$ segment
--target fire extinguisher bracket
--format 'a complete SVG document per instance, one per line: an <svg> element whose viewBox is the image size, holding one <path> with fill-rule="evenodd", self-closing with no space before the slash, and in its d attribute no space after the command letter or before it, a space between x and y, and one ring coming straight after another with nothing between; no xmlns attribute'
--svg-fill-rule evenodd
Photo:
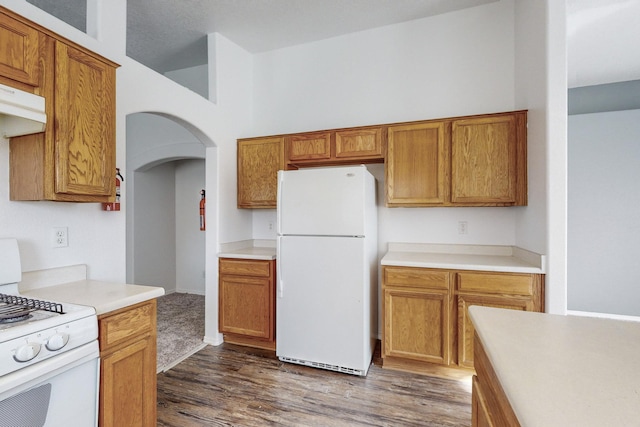
<svg viewBox="0 0 640 427"><path fill-rule="evenodd" d="M200 193L201 194L201 198L199 204L200 229L201 231L205 231L206 230L205 219L205 203L206 205L205 191L203 188Z"/></svg>
<svg viewBox="0 0 640 427"><path fill-rule="evenodd" d="M116 167L115 186L115 201L112 203L102 203L102 210L107 211L120 211L121 184L124 180L123 176L120 173L120 169Z"/></svg>

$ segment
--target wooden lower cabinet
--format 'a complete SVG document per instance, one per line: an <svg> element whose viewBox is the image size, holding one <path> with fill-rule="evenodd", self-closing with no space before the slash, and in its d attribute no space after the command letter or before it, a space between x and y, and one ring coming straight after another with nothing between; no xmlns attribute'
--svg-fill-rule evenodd
<svg viewBox="0 0 640 427"><path fill-rule="evenodd" d="M474 348L473 343L474 329L468 315L468 308L473 305L485 306L526 311L533 311L542 312L544 308L544 283L543 276L539 274L500 273L486 272L457 272L455 290L456 295L458 336L457 342L458 354L458 365L469 368L474 368L473 357Z"/></svg>
<svg viewBox="0 0 640 427"><path fill-rule="evenodd" d="M390 266L383 266L382 290L383 294L383 325L382 348L383 366L420 372L431 372L434 365L450 367L474 368L473 352L475 331L468 315L468 307L478 305L529 311L544 311L544 276L540 274L502 273Z"/></svg>
<svg viewBox="0 0 640 427"><path fill-rule="evenodd" d="M227 258L219 258L219 329L223 334L226 342L268 349L275 350L275 260L258 260Z"/></svg>
<svg viewBox="0 0 640 427"><path fill-rule="evenodd" d="M145 302L98 316L100 353L101 358L100 379L99 426L104 427L137 426L156 426L156 406L157 402L156 379L156 360L157 356L156 331L156 299Z"/></svg>
<svg viewBox="0 0 640 427"><path fill-rule="evenodd" d="M472 427L500 427L504 426L515 427L519 427L520 424L498 379L487 357L481 342L476 335L475 340L476 369L477 375L473 375L472 384Z"/></svg>
<svg viewBox="0 0 640 427"><path fill-rule="evenodd" d="M397 267L384 267L383 272L384 317L383 344L383 357L388 358L402 359L448 365L450 361L451 351L450 326L451 310L449 273L431 270Z"/></svg>

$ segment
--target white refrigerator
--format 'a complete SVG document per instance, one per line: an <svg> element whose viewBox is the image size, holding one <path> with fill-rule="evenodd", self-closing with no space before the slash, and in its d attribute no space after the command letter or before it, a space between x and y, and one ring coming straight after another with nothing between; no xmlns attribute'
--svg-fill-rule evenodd
<svg viewBox="0 0 640 427"><path fill-rule="evenodd" d="M278 172L277 228L276 353L280 360L357 375L365 376L370 365L376 339L377 319L377 216L375 179L363 165L347 167L313 168Z"/></svg>

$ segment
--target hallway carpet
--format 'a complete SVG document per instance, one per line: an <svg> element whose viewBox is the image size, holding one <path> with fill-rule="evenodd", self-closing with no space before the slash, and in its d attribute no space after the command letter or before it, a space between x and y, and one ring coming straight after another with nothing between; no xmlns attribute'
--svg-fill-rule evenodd
<svg viewBox="0 0 640 427"><path fill-rule="evenodd" d="M206 346L203 342L204 332L205 297L201 295L182 293L171 293L157 299L157 372L165 372L194 353Z"/></svg>

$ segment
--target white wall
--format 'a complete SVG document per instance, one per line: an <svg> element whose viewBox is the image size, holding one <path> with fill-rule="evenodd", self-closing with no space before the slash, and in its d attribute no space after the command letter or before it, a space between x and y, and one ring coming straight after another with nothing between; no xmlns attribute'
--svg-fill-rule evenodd
<svg viewBox="0 0 640 427"><path fill-rule="evenodd" d="M640 110L630 110L569 116L569 131L568 268L568 308L572 310L612 314L640 316L640 264L637 259L640 252L640 193L636 185L640 180Z"/></svg>
<svg viewBox="0 0 640 427"><path fill-rule="evenodd" d="M175 166L173 162L168 162L154 167L144 172L135 172L135 199L130 202L135 206L134 222L136 226L133 232L135 240L145 244L135 245L133 256L135 260L133 275L133 283L145 285L160 286L164 287L167 293L175 291L176 287L176 226L175 203L176 198L175 177Z"/></svg>
<svg viewBox="0 0 640 427"><path fill-rule="evenodd" d="M116 90L116 164L126 171L126 117L132 113L149 112L161 114L183 125L206 147L206 187L214 209L208 209L205 251L206 263L206 293L205 340L212 343L219 343L221 338L217 331L217 263L213 262L221 242L248 239L251 235L251 214L238 212L235 206L236 154L235 145L243 130L249 128L252 84L252 56L220 35L210 35L210 64L206 73L216 80L210 80L209 91L215 91L215 104L127 57L125 52L126 16L126 0L92 1L91 11L99 15L91 20L95 38L83 33L23 0L0 0L2 5L43 26L118 63ZM8 171L0 165L0 236L18 238L25 271L82 263L87 264L89 278L122 282L126 280L126 259L128 248L126 241L126 212L128 208L126 186L123 190L122 212L104 214L96 204L56 204L43 202L27 203L8 201ZM50 249L48 234L53 226L69 226L70 247L65 249ZM6 142L0 142L0 162L8 165Z"/></svg>
<svg viewBox="0 0 640 427"><path fill-rule="evenodd" d="M199 212L200 190L204 189L205 179L205 160L180 160L175 163L175 210L176 226L175 230L176 252L176 291L205 295L205 232L199 230ZM212 201L211 208L216 202Z"/></svg>
<svg viewBox="0 0 640 427"><path fill-rule="evenodd" d="M512 0L503 1L456 12L360 32L313 43L268 52L254 56L255 72L254 125L250 135L263 135L443 117L510 110L514 107L513 91L514 33Z"/></svg>
<svg viewBox="0 0 640 427"><path fill-rule="evenodd" d="M253 136L434 118L512 110L514 106L514 45L513 2L508 0L461 11L384 27L256 55L254 60L255 70L254 127L246 136ZM515 208L384 208L384 165L370 165L370 169L378 181L379 229L380 254L385 253L388 241L513 245L515 241ZM275 211L256 210L253 220L254 238L275 238L275 230L269 230L269 223L275 220ZM457 221L468 221L469 232L466 236L458 234Z"/></svg>
<svg viewBox="0 0 640 427"><path fill-rule="evenodd" d="M516 107L528 109L528 207L517 211L516 240L517 245L529 250L547 255L545 300L547 313L566 313L566 202L567 186L566 171L567 153L566 130L567 94L566 73L566 46L562 41L566 39L566 15L564 2L553 0L516 0L515 16L516 38Z"/></svg>
<svg viewBox="0 0 640 427"><path fill-rule="evenodd" d="M131 202L134 206L134 217L132 221L136 226L131 228L134 243L132 283L163 286L166 293L183 292L205 295L205 232L199 230L199 210L200 190L205 186L205 162L202 158L166 162L143 171L130 173L130 178L134 183L136 197Z"/></svg>
<svg viewBox="0 0 640 427"><path fill-rule="evenodd" d="M165 76L191 90L198 94L206 99L209 99L208 70L208 65L201 65L184 69L176 70L164 73Z"/></svg>

